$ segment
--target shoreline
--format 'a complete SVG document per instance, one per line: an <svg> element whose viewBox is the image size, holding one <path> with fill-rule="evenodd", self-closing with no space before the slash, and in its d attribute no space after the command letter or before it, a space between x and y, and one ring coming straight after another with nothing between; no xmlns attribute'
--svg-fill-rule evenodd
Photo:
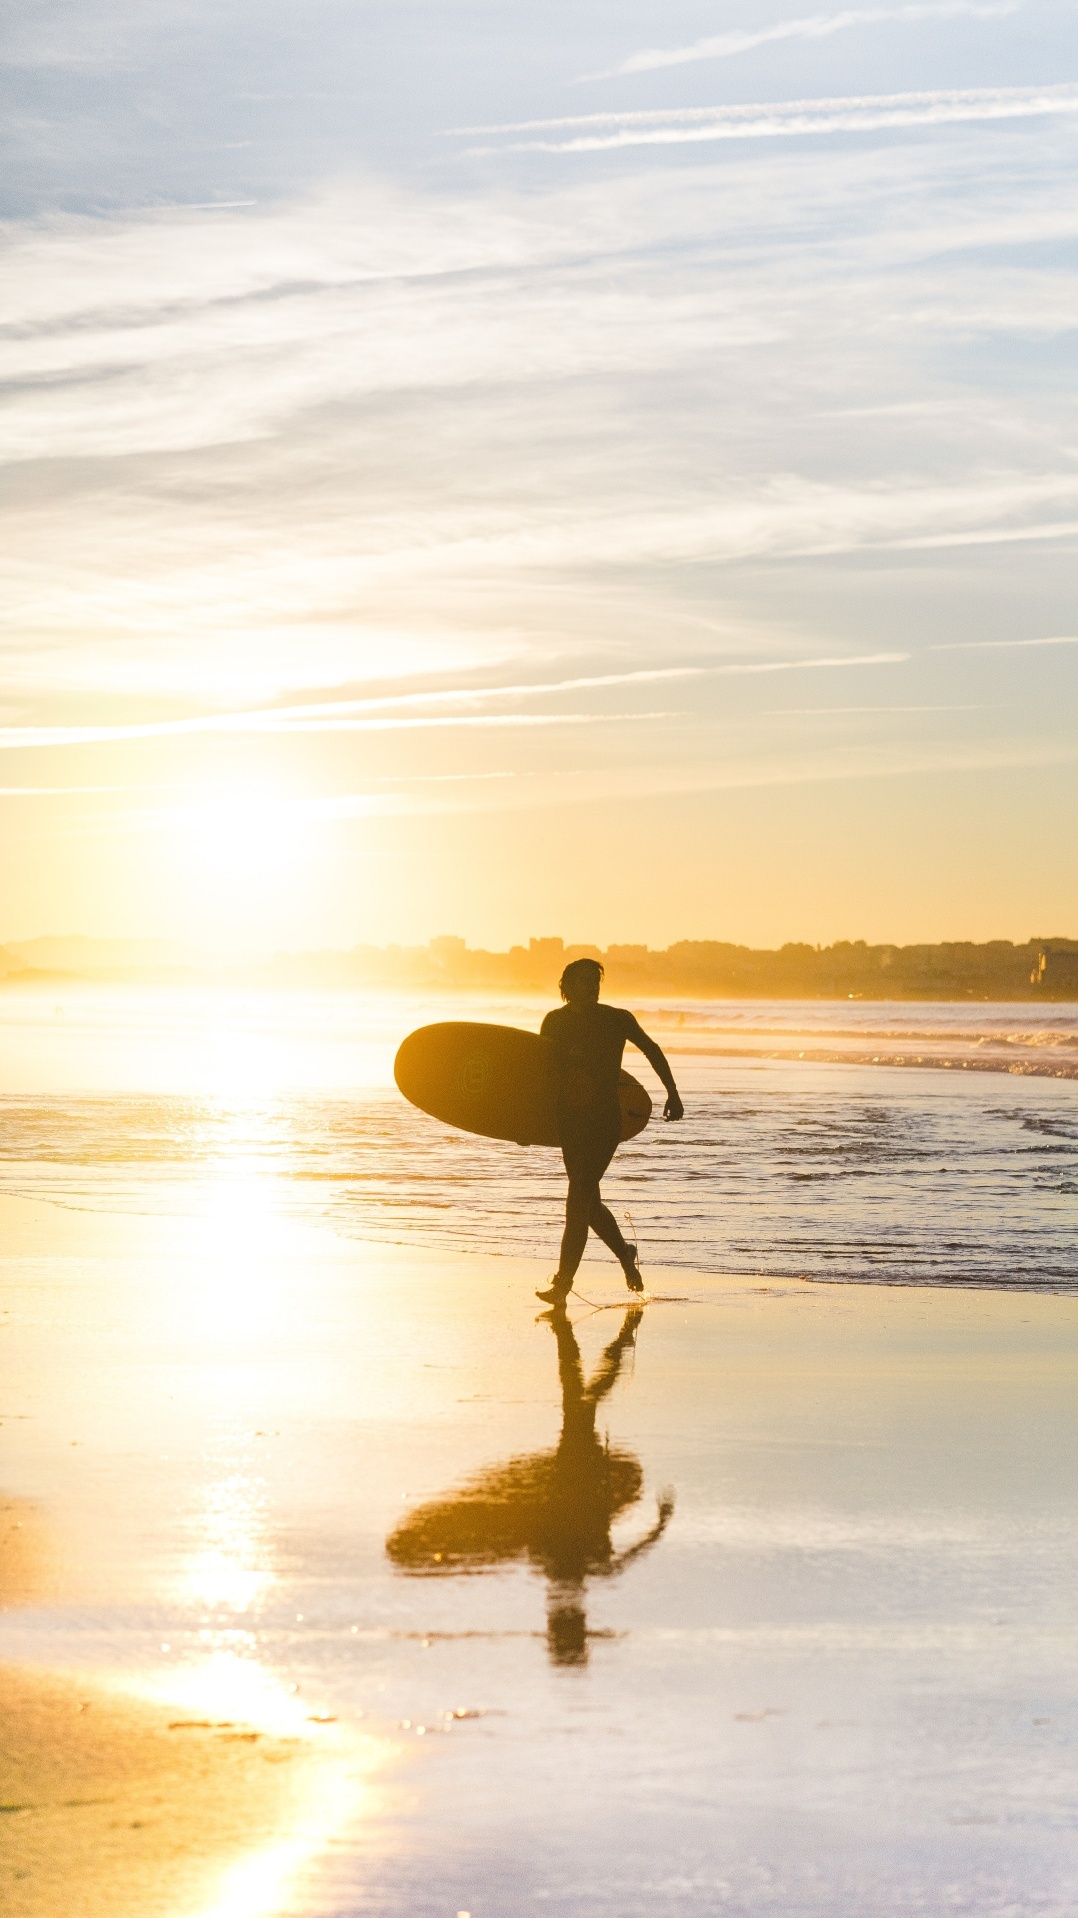
<svg viewBox="0 0 1078 1918"><path fill-rule="evenodd" d="M268 978L249 973L182 971L108 971L81 973L28 968L17 972L0 973L0 991L123 989L299 996L309 993L351 995L358 993L383 997L429 995L475 999L536 999L549 1006L557 989L553 984L497 979L457 982L436 976L405 982L284 977ZM966 992L950 996L933 990L883 993L836 990L815 992L754 988L741 991L709 988L706 984L682 980L643 980L612 977L606 993L646 1003L660 998L709 1004L904 1005L971 1007L979 1005L1078 1006L1078 991L1031 988L1018 992Z"/></svg>
<svg viewBox="0 0 1078 1918"><path fill-rule="evenodd" d="M7 1256L41 1258L73 1255L85 1235L85 1221L112 1225L117 1256L132 1257L159 1243L162 1231L169 1228L176 1240L174 1256L183 1258L185 1242L203 1242L209 1220L182 1206L173 1211L148 1211L74 1203L70 1197L0 1193L0 1241ZM818 1288L834 1291L902 1291L940 1294L1057 1298L1078 1297L1078 1280L1065 1279L1039 1284L985 1278L894 1276L882 1270L871 1278L834 1276L817 1272L783 1272L663 1263L657 1259L644 1270L666 1288L695 1283L703 1287ZM287 1235L328 1257L347 1259L363 1248L391 1261L423 1267L447 1264L466 1273L490 1259L500 1272L511 1266L534 1273L536 1286L550 1280L550 1256L538 1257L481 1244L465 1250L417 1231L413 1238L349 1231L324 1213L291 1211L283 1206L274 1209ZM611 1310L633 1297L616 1286L617 1265L598 1252L586 1254L580 1275L585 1288L597 1287L613 1294L600 1300L598 1309ZM38 1241L47 1220L54 1250L43 1254ZM666 1298L646 1285L645 1302L660 1303ZM579 1291L571 1296L587 1308L591 1303Z"/></svg>

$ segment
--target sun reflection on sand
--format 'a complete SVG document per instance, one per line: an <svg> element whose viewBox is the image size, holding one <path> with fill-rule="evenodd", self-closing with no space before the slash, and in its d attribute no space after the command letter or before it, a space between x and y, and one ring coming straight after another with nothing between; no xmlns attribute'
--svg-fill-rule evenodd
<svg viewBox="0 0 1078 1918"><path fill-rule="evenodd" d="M216 1652L199 1666L132 1679L0 1668L0 1696L5 1732L0 1758L0 1793L29 1806L33 1815L11 1821L0 1869L0 1903L17 1918L147 1918L267 1918L304 1902L302 1881L337 1834L369 1814L374 1804L373 1776L386 1765L390 1746L346 1724L311 1722L282 1682L252 1661ZM225 1721L218 1715L228 1705L237 1715Z"/></svg>
<svg viewBox="0 0 1078 1918"><path fill-rule="evenodd" d="M186 1303L188 1331L202 1345L204 1357L212 1361L220 1348L234 1343L238 1335L263 1334L276 1323L287 1294L279 1263L282 1224L279 1186L254 1166L248 1149L228 1157L227 1140L215 1176L200 1188L193 1226L191 1281Z"/></svg>
<svg viewBox="0 0 1078 1918"><path fill-rule="evenodd" d="M235 1472L211 1484L206 1490L204 1512L200 1524L202 1540L187 1562L181 1581L181 1592L191 1603L210 1610L243 1614L266 1593L274 1579L264 1527L263 1496L243 1474Z"/></svg>
<svg viewBox="0 0 1078 1918"><path fill-rule="evenodd" d="M137 1683L141 1695L164 1702L188 1714L192 1723L222 1729L243 1727L278 1737L316 1742L324 1728L310 1718L308 1705L279 1677L256 1659L218 1643L203 1657L189 1663L158 1667Z"/></svg>
<svg viewBox="0 0 1078 1918"><path fill-rule="evenodd" d="M232 1869L212 1902L199 1908L192 1918L270 1918L289 1904L296 1877L342 1825L361 1813L364 1790L354 1777L320 1781L317 1799L299 1835L275 1844Z"/></svg>
<svg viewBox="0 0 1078 1918"><path fill-rule="evenodd" d="M275 1819L272 1841L229 1866L210 1896L182 1913L182 1918L266 1918L290 1905L297 1876L310 1867L340 1830L357 1822L372 1805L371 1776L383 1767L390 1752L385 1742L346 1725L313 1717L305 1700L254 1656L217 1646L204 1659L175 1669L161 1668L139 1684L140 1695L183 1715L171 1720L171 1730L241 1742L274 1741L261 1755L274 1766L290 1764L290 1790Z"/></svg>
<svg viewBox="0 0 1078 1918"><path fill-rule="evenodd" d="M58 1588L38 1617L42 1558L36 1508L16 1494L3 1499L9 1600L25 1612L26 1646L37 1663L0 1671L0 1802L33 1807L24 1819L5 1820L0 1906L23 1918L263 1918L304 1908L325 1851L352 1829L370 1833L381 1775L401 1752L398 1738L370 1732L328 1686L322 1699L298 1691L278 1634L266 1629L268 1605L276 1619L292 1559L284 1544L306 1518L306 1482L295 1483L295 1448L272 1444L278 1426L325 1403L324 1367L310 1364L311 1231L281 1208L279 1182L266 1174L253 1101L213 1115L204 1173L191 1188L195 1204L178 1212L170 1188L130 1238L130 1255L109 1266L90 1258L71 1324L47 1312L39 1330L40 1293L25 1294L27 1403L38 1421L58 1424L64 1448L49 1510L57 1535ZM119 1376L107 1353L113 1336L140 1359ZM112 1231L92 1220L79 1242L80 1260L92 1233Z"/></svg>

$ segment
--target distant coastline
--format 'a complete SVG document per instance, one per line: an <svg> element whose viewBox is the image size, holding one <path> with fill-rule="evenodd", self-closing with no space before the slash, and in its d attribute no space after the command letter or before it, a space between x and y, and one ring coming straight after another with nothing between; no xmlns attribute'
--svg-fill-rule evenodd
<svg viewBox="0 0 1078 1918"><path fill-rule="evenodd" d="M83 983L221 984L270 988L384 988L552 993L562 966L573 957L593 956L605 964L608 991L621 995L727 999L984 1001L1078 1001L1078 940L1061 937L901 946L842 941L823 948L794 942L772 951L716 941L680 941L664 950L615 943L606 949L542 937L500 953L472 948L460 937L444 936L418 947L360 945L350 950L303 951L232 963L210 960L191 949L161 941L48 937L0 946L0 986L19 987Z"/></svg>

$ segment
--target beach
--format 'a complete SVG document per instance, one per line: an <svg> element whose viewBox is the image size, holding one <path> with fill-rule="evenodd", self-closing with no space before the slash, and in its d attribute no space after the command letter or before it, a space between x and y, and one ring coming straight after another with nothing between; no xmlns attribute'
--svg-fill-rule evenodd
<svg viewBox="0 0 1078 1918"><path fill-rule="evenodd" d="M0 30L4 117L0 665L0 1918L1078 1918L1078 778L1074 345L1078 88L1059 0L907 0L838 7L573 4L55 0L8 9Z"/></svg>
<svg viewBox="0 0 1078 1918"><path fill-rule="evenodd" d="M4 1720L3 1895L20 1918L78 1909L214 1918L398 1913L503 1918L532 1908L570 1914L959 1912L1063 1914L1078 1894L1073 1841L1078 1706L1074 1376L1078 1302L1071 1294L781 1281L652 1267L644 1311L628 1311L616 1270L587 1265L566 1332L536 1314L542 1261L355 1240L247 1182L214 1207L95 1211L10 1194L1 1199L5 1572L0 1579Z"/></svg>
<svg viewBox="0 0 1078 1918"><path fill-rule="evenodd" d="M73 1911L119 1918L255 1908L269 1881L290 1864L289 1834L317 1825L319 1790L330 1780L323 1754L313 1755L298 1736L274 1736L242 1724L177 1717L166 1701L150 1701L98 1676L7 1667L0 1674L0 1708L4 1729L0 1774L4 1818L2 1883L5 1912L12 1918L63 1918Z"/></svg>

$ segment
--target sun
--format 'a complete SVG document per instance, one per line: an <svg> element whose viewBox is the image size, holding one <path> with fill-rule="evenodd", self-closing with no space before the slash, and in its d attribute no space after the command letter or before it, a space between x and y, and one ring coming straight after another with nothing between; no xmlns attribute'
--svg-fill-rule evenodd
<svg viewBox="0 0 1078 1918"><path fill-rule="evenodd" d="M277 883L300 864L309 847L310 825L301 798L282 787L226 787L208 790L193 801L173 810L172 821L180 861L213 887L234 888L240 895L261 891L268 882Z"/></svg>

